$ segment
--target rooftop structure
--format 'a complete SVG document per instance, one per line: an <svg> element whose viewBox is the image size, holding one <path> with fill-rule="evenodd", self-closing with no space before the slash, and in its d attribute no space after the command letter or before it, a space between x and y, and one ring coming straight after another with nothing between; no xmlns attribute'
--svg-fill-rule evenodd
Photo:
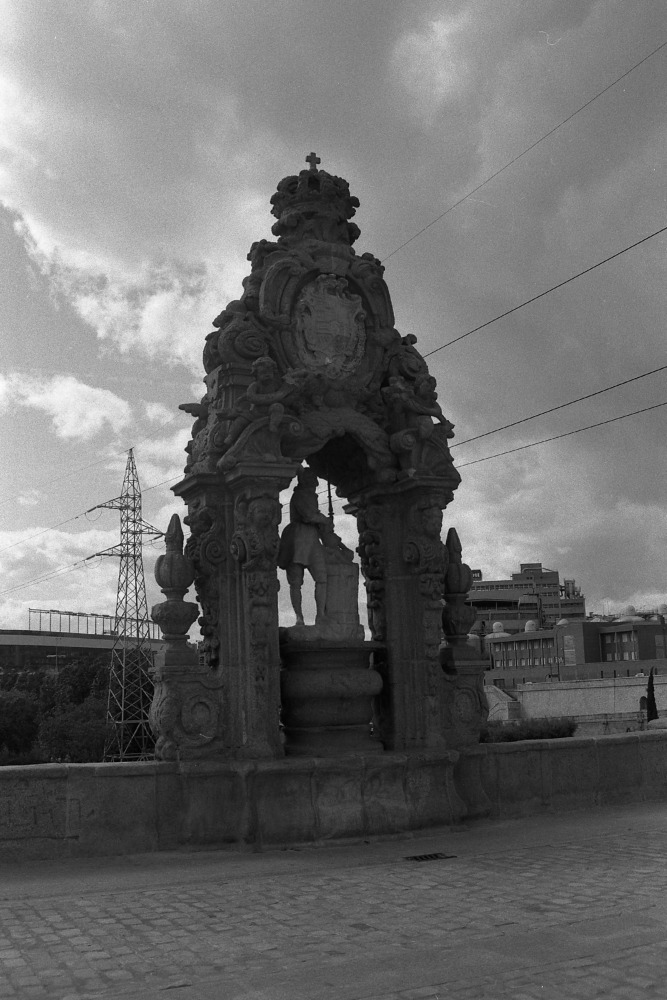
<svg viewBox="0 0 667 1000"><path fill-rule="evenodd" d="M492 622L501 622L505 631L514 633L522 631L528 621L535 620L539 626L552 625L562 618L570 619L585 618L585 599L574 579L566 579L561 583L558 571L546 568L539 562L520 564L520 572L511 574L510 579L483 580L482 570L473 570L473 581L468 600L476 609L477 616L473 630L483 634L490 631Z"/></svg>

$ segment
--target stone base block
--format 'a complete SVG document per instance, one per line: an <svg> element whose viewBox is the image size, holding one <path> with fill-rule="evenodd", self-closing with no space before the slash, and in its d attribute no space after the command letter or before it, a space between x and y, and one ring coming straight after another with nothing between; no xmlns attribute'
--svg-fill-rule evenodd
<svg viewBox="0 0 667 1000"><path fill-rule="evenodd" d="M372 732L373 700L382 688L382 678L370 665L371 654L378 646L374 642L337 642L322 640L315 643L294 641L292 630L285 630L285 639L281 646L281 695L286 755L299 756L336 757L351 753L383 753L382 745Z"/></svg>

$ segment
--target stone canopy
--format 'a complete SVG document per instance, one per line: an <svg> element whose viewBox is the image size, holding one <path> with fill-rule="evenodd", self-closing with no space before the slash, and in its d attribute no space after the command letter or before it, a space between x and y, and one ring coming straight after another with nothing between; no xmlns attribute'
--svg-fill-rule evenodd
<svg viewBox="0 0 667 1000"><path fill-rule="evenodd" d="M278 240L254 242L248 257L252 266L240 300L231 302L214 321L215 331L207 336L204 357L207 391L201 403L182 406L198 417L189 449L187 473L225 471L250 457L278 461L305 460L345 496L379 482L392 482L408 477L439 479L449 495L459 482L447 445L453 429L441 412L433 380L412 336L402 337L395 328L391 302L380 262L370 252L357 256L352 246L360 231L349 221L360 202L350 195L347 181L312 167L281 181L271 201L277 221L271 228Z"/></svg>
<svg viewBox="0 0 667 1000"><path fill-rule="evenodd" d="M386 748L443 746L445 681L438 657L440 622L448 556L441 538L442 514L460 481L448 448L454 429L441 410L434 381L412 335L402 336L396 328L382 263L370 253L357 254L353 247L360 231L351 220L359 204L345 180L316 167L319 160L311 153L306 170L281 180L271 200L275 241L261 240L251 246L243 294L215 319L203 352L206 391L201 401L180 407L195 417L183 481L173 489L188 503L191 536L185 551L193 563L207 670L220 686L210 740L228 753L251 756L279 755L280 663L277 608L277 557L281 511L279 493L290 485L303 462L335 488L358 522L360 561L368 598L368 619L384 689L376 700L376 728Z"/></svg>

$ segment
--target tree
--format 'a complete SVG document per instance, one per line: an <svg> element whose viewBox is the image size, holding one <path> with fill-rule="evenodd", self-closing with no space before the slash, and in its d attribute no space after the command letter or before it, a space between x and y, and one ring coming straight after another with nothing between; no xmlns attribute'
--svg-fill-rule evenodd
<svg viewBox="0 0 667 1000"><path fill-rule="evenodd" d="M647 722L657 719L659 718L655 696L654 685L653 668L651 668L648 681L647 690Z"/></svg>
<svg viewBox="0 0 667 1000"><path fill-rule="evenodd" d="M108 657L84 661L74 660L64 665L56 675L50 674L44 675L39 692L40 717L44 719L56 713L64 711L71 705L83 704L88 698L105 699L109 681L109 666Z"/></svg>
<svg viewBox="0 0 667 1000"><path fill-rule="evenodd" d="M70 703L57 707L52 716L42 719L39 727L38 742L39 748L46 759L52 761L65 761L75 763L97 762L103 759L106 731L106 701L92 696L78 704Z"/></svg>
<svg viewBox="0 0 667 1000"><path fill-rule="evenodd" d="M29 694L18 691L1 692L0 699L0 749L4 747L10 755L24 754L29 752L37 734L38 726L38 708L36 698Z"/></svg>

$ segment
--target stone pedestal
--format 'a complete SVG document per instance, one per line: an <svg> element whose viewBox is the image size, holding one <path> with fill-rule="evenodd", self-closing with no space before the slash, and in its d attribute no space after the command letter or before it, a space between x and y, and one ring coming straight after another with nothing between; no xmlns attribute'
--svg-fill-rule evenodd
<svg viewBox="0 0 667 1000"><path fill-rule="evenodd" d="M285 754L293 756L333 757L350 753L382 752L382 745L372 731L373 701L382 688L382 678L370 665L370 654L377 644L365 642L338 642L320 639L311 642L291 636L292 630L302 635L307 627L283 630L281 646L282 669L281 674L282 717L285 737Z"/></svg>
<svg viewBox="0 0 667 1000"><path fill-rule="evenodd" d="M327 565L327 593L325 615L327 636L348 641L364 641L364 629L360 623L358 607L359 567L355 563L343 561L336 557L336 553L325 548L324 552Z"/></svg>
<svg viewBox="0 0 667 1000"><path fill-rule="evenodd" d="M196 651L188 649L175 663L168 651L157 663L152 674L154 682L154 695L149 716L151 727L156 736L155 757L159 760L194 760L213 757L219 753L224 744L220 730L220 714L222 681L218 673L212 672L199 664Z"/></svg>

